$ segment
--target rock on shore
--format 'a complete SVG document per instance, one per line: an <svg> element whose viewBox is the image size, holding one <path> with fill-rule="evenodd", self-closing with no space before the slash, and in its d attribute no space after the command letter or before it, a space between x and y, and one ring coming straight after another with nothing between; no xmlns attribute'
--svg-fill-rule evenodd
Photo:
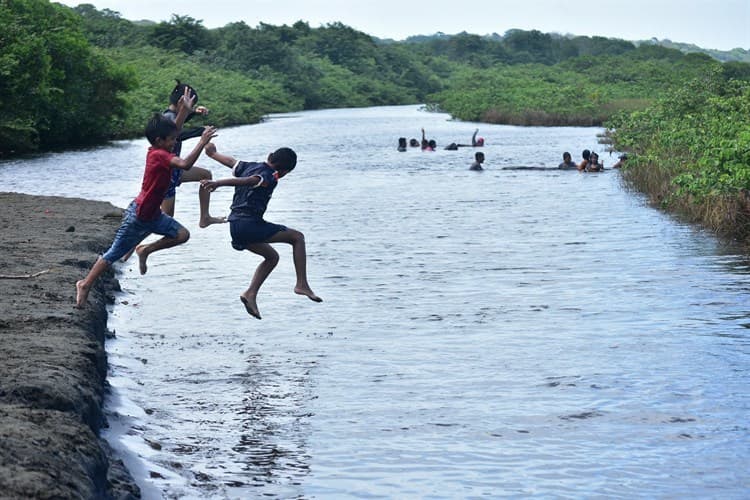
<svg viewBox="0 0 750 500"><path fill-rule="evenodd" d="M140 491L120 460L116 459L99 433L105 422L102 408L106 385L107 362L104 347L107 315L105 306L119 286L112 272L106 273L89 295L89 306L80 310L75 308L75 282L84 276L99 254L108 247L120 222L121 210L108 203L68 198L35 196L13 193L0 193L0 495L4 498L140 498Z"/></svg>

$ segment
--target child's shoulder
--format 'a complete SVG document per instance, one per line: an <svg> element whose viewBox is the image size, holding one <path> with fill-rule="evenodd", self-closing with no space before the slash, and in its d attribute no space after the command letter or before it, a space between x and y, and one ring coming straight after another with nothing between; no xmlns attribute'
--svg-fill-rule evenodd
<svg viewBox="0 0 750 500"><path fill-rule="evenodd" d="M173 156L177 156L173 152L166 149L154 146L149 146L147 153L147 157L162 158L170 158Z"/></svg>
<svg viewBox="0 0 750 500"><path fill-rule="evenodd" d="M267 166L264 162L259 162L239 160L236 165L235 168L236 175L241 176L239 175L246 176L253 175L257 172L261 171Z"/></svg>

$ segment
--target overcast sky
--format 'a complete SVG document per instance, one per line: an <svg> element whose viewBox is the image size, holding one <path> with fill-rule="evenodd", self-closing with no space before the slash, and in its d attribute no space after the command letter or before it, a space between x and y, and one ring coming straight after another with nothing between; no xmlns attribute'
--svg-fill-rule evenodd
<svg viewBox="0 0 750 500"><path fill-rule="evenodd" d="M221 27L231 22L242 21L254 28L261 22L274 25L291 24L301 19L314 27L337 21L373 36L401 40L411 35L466 32L480 35L503 32L513 28L579 35L595 35L628 40L641 40L655 38L695 44L704 48L727 50L737 47L750 50L750 0L476 0L464 2L457 0L439 0L416 2L393 0L358 1L349 0L109 0L71 1L59 2L71 6L85 3L119 12L123 18L134 20L168 21L173 14L192 17L202 21L207 28Z"/></svg>

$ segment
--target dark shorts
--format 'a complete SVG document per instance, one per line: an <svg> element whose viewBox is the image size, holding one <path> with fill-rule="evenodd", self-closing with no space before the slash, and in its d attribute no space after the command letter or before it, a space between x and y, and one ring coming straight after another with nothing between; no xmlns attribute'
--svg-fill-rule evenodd
<svg viewBox="0 0 750 500"><path fill-rule="evenodd" d="M231 245L235 250L246 250L249 244L266 242L270 238L277 233L281 231L288 230L286 226L281 225L268 222L249 219L237 219L229 221L232 240Z"/></svg>

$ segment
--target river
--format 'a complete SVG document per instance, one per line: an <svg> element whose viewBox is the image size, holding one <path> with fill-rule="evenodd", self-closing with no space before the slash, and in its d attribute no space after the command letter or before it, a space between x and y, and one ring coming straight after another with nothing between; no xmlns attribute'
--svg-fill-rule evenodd
<svg viewBox="0 0 750 500"><path fill-rule="evenodd" d="M293 293L294 277L289 246L277 246L282 260L259 293L260 321L248 316L238 299L259 260L253 254L232 250L226 224L198 229L197 186L186 184L178 192L176 218L193 233L187 244L151 257L147 276L138 275L135 259L118 267L123 291L110 309L109 327L117 336L107 343L112 391L106 406L110 425L104 436L123 454L147 498L363 498L586 497L746 498L750 489L749 391L750 261L736 249L649 206L644 197L625 188L617 171L594 174L552 170L515 170L519 166L556 167L566 149L578 160L582 148L597 149L596 128L527 128L455 122L446 115L404 106L317 111L273 116L262 124L219 130L218 150L245 160L261 160L279 146L291 146L300 155L297 169L279 182L266 219L301 230L307 235L309 283L325 302L317 304ZM118 141L99 148L0 162L5 190L106 200L124 208L139 189L147 144L145 140ZM441 146L470 140L475 127L486 140L484 172L468 171L474 149L396 152L397 138L419 137L422 126ZM212 194L212 214L226 216L233 192L226 187ZM204 156L198 162L221 178L230 171ZM603 152L606 168L616 160Z"/></svg>

